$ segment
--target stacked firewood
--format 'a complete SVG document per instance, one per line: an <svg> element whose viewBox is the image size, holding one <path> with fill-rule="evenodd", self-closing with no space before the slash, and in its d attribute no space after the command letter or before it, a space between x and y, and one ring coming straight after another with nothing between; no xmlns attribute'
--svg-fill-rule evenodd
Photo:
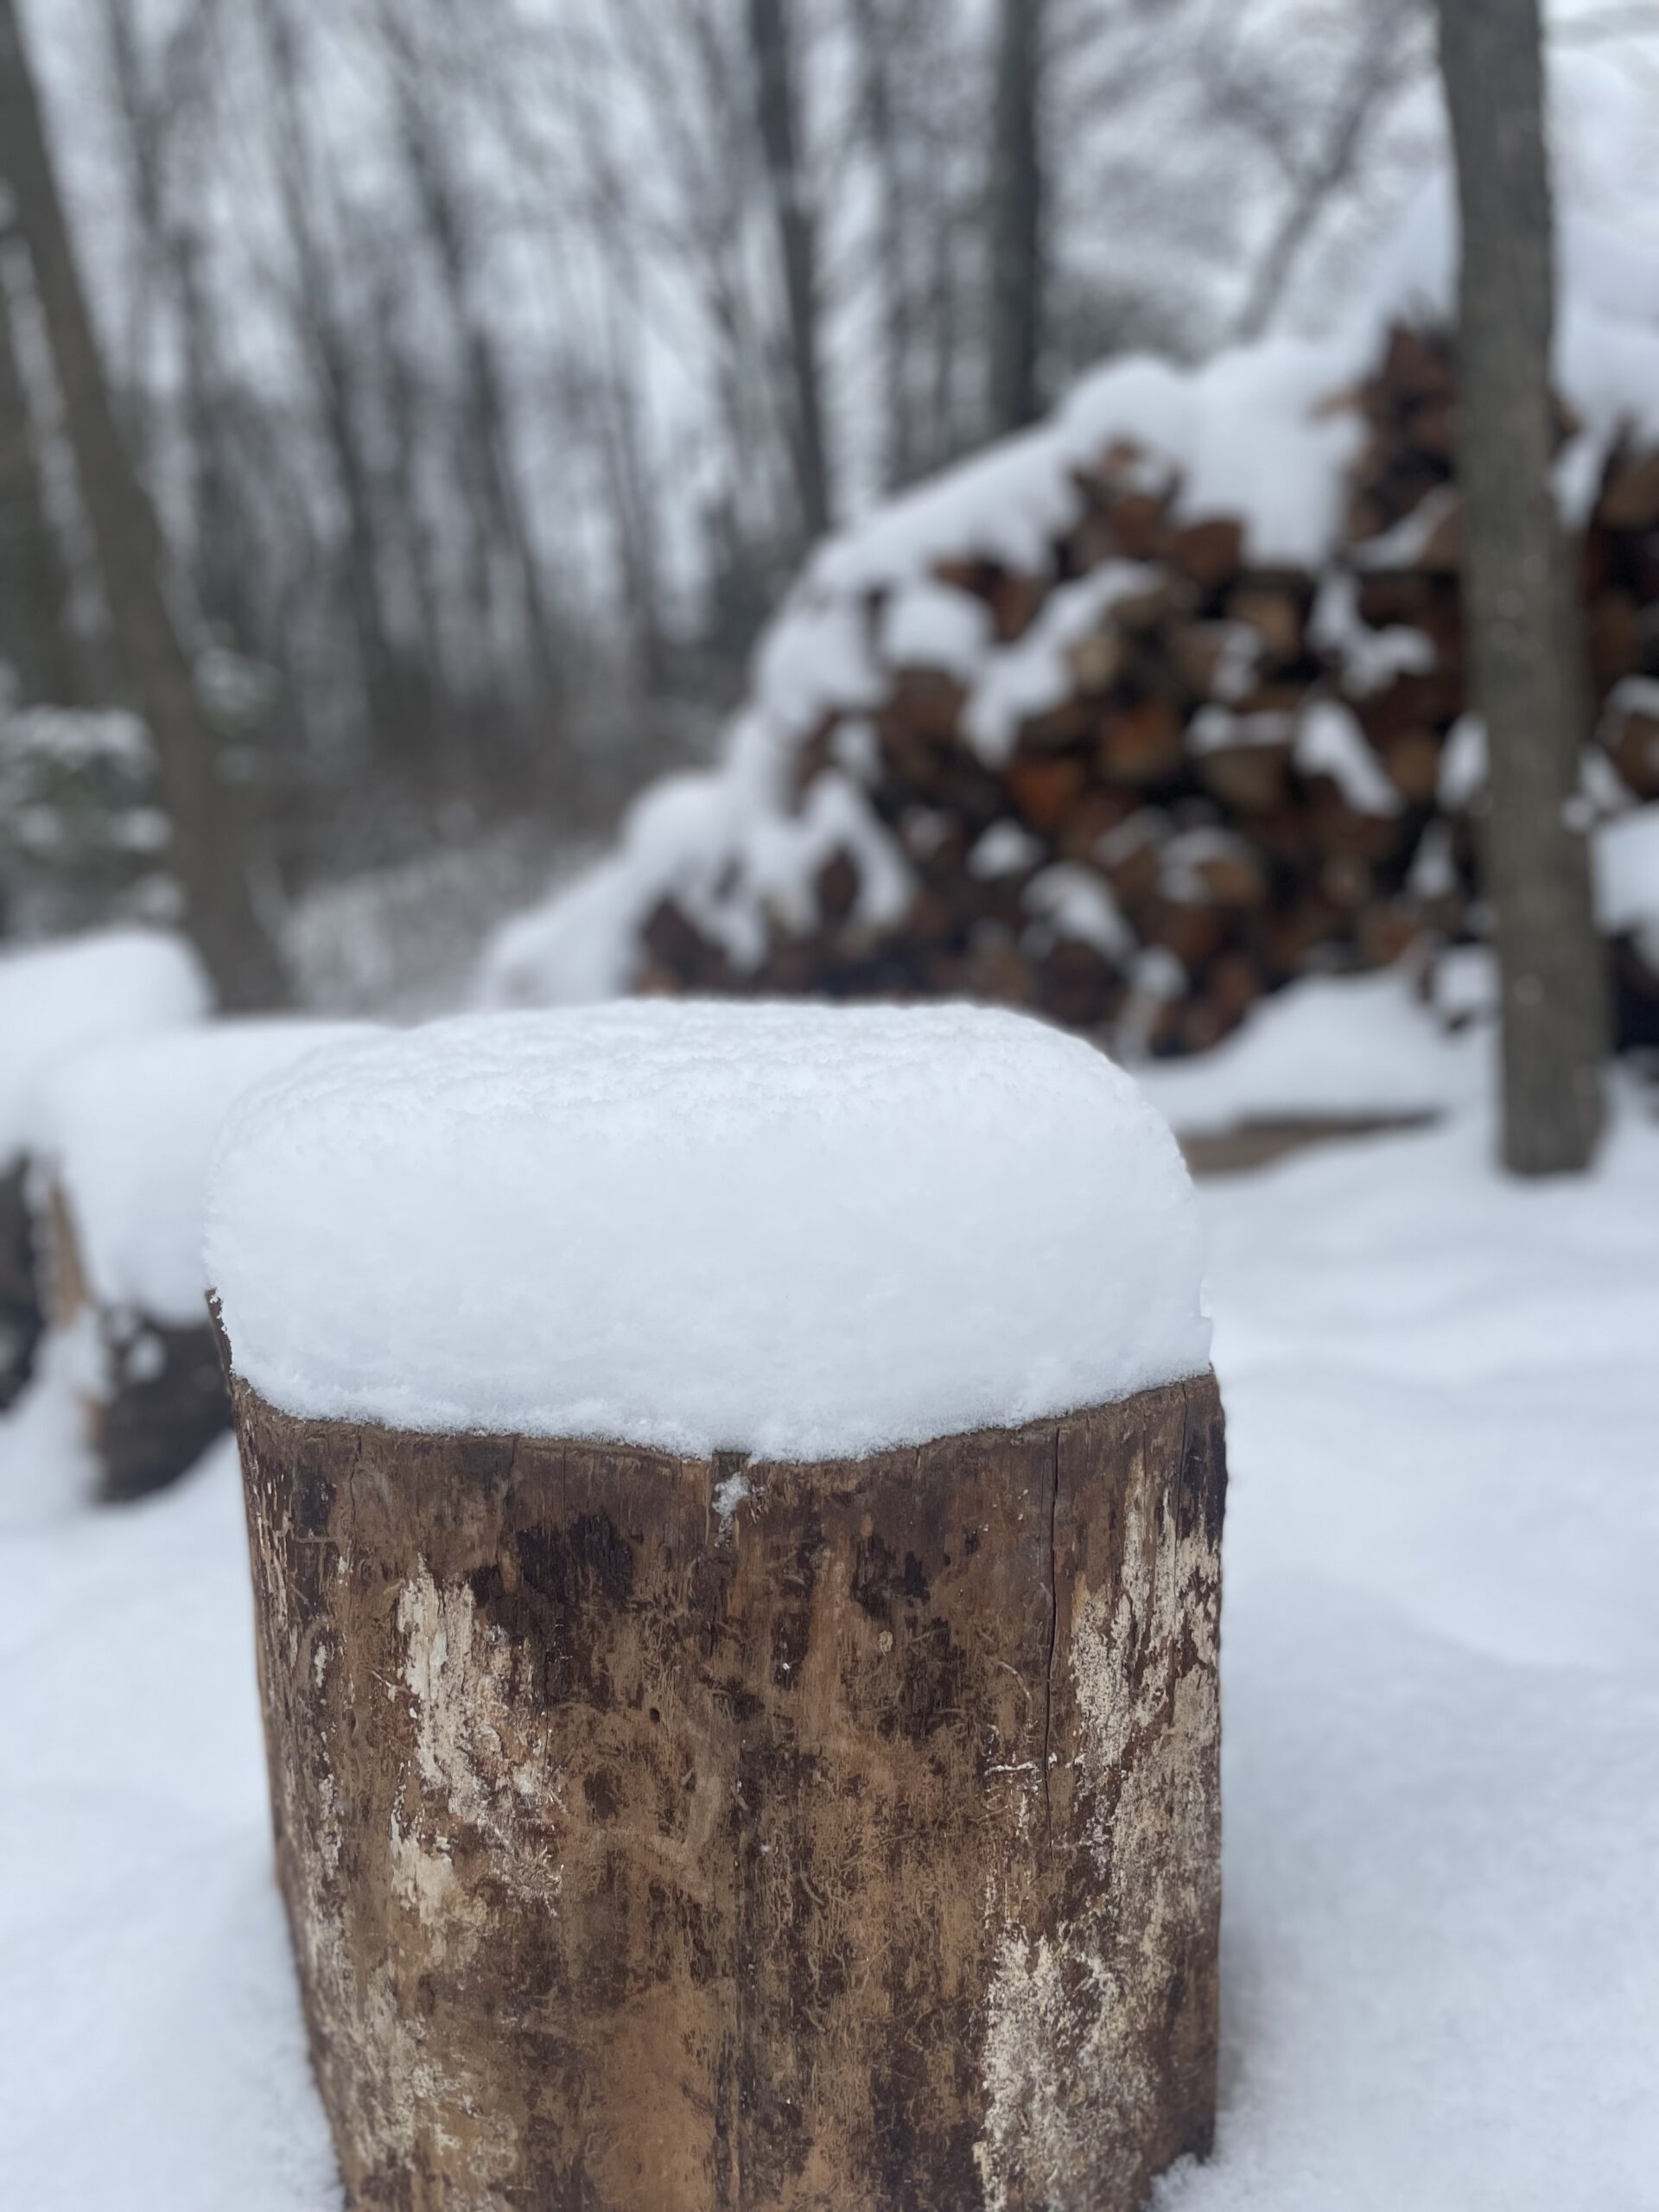
<svg viewBox="0 0 1659 2212"><path fill-rule="evenodd" d="M1432 334L1396 327L1371 379L1332 401L1363 426L1338 556L1319 573L1262 563L1238 517L1194 512L1174 467L1124 441L1077 475L1078 512L1036 573L985 559L936 560L930 586L969 602L994 650L1032 640L1064 658L1059 696L1019 709L990 734L973 671L901 649L922 625L895 620L892 587L866 591L861 618L886 695L877 704L827 713L793 755L793 802L801 808L825 775L849 778L909 866L904 911L872 916L857 839L823 853L805 899L767 909L761 957L742 961L672 892L643 918L632 983L644 989L977 996L1033 1008L1088 1033L1160 1054L1202 1050L1233 1029L1259 997L1313 969L1363 969L1480 936L1474 847L1484 785L1484 740L1466 714L1450 347ZM1605 462L1582 542L1587 651L1599 720L1586 803L1614 808L1659 796L1659 451L1618 448ZM1625 1037L1659 1034L1659 973L1633 939L1616 947Z"/></svg>

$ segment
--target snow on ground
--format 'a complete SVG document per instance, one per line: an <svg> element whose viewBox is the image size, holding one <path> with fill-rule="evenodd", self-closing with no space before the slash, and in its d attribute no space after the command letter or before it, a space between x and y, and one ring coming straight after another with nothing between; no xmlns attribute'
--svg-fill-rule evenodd
<svg viewBox="0 0 1659 2212"><path fill-rule="evenodd" d="M327 2130L308 2074L298 1997L274 1881L255 1686L245 1548L232 1444L226 1439L179 1490L118 1512L77 1509L70 1497L80 1479L63 1378L54 1376L0 1429L0 2194L16 2212L329 2212L340 2202Z"/></svg>
<svg viewBox="0 0 1659 2212"><path fill-rule="evenodd" d="M1145 1065L1135 1071L1141 1090L1182 1136L1217 1133L1255 1122L1328 1117L1334 1120L1415 1117L1474 1105L1481 1095L1493 1052L1490 1029L1448 1033L1420 1001L1404 969L1395 967L1370 975L1308 976L1258 1003L1238 1030L1205 1054ZM1483 948L1474 955L1483 969L1491 958Z"/></svg>
<svg viewBox="0 0 1659 2212"><path fill-rule="evenodd" d="M1659 2202L1659 1929L1651 1898L1659 1852L1659 1123L1630 1090L1593 1181L1522 1188L1495 1174L1486 1109L1466 1097L1443 1128L1333 1147L1201 1190L1231 1458L1224 1607L1225 1875L1223 2107L1217 2159L1165 2183L1160 2212L1631 2212ZM231 1452L218 1447L181 1490L145 1505L96 1515L79 1506L61 1382L48 1378L0 1427L0 2146L8 2202L30 2212L334 2212L337 2201L269 1871L244 1550Z"/></svg>

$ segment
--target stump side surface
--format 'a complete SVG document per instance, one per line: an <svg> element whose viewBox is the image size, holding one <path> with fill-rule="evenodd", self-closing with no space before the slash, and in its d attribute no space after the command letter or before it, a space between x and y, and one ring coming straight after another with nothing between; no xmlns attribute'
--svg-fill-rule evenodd
<svg viewBox="0 0 1659 2212"><path fill-rule="evenodd" d="M280 1876L296 1940L315 2056L353 2205L380 2208L623 2207L639 2212L736 2212L736 2208L1119 2212L1177 2155L1207 2149L1213 2120L1219 1836L1216 1654L1224 1458L1218 1396L1208 1376L1080 1414L848 1462L760 1465L532 1439L423 1436L284 1416L236 1383Z"/></svg>

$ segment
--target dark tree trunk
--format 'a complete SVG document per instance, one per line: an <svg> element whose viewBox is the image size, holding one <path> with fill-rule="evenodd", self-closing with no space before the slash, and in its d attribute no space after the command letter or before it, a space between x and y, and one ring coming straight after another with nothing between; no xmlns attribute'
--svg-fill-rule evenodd
<svg viewBox="0 0 1659 2212"><path fill-rule="evenodd" d="M0 1414L12 1404L33 1374L35 1354L44 1327L37 1243L29 1192L28 1163L16 1160L0 1168Z"/></svg>
<svg viewBox="0 0 1659 2212"><path fill-rule="evenodd" d="M989 208L989 309L988 400L992 432L1007 433L1033 422L1040 411L1039 375L1044 313L1044 161L1041 137L1042 0L1001 0Z"/></svg>
<svg viewBox="0 0 1659 2212"><path fill-rule="evenodd" d="M880 217L876 251L881 298L886 410L884 479L887 490L901 489L917 475L917 434L912 402L911 362L913 343L911 289L906 260L911 224L906 149L895 113L895 50L900 41L897 11L885 12L875 0L855 0L853 16L859 42L863 118L872 161L880 181Z"/></svg>
<svg viewBox="0 0 1659 2212"><path fill-rule="evenodd" d="M832 519L823 398L816 223L802 164L789 0L749 0L748 19L760 134L766 165L785 295L791 392L791 452L802 525L811 541L827 533Z"/></svg>
<svg viewBox="0 0 1659 2212"><path fill-rule="evenodd" d="M252 903L239 812L218 773L217 740L196 693L191 665L168 607L164 582L165 550L155 513L122 441L77 265L13 0L0 0L0 159L36 285L83 505L91 531L117 647L157 751L163 794L172 826L171 864L184 890L188 925L226 1007L270 1005L283 995L281 963Z"/></svg>
<svg viewBox="0 0 1659 2212"><path fill-rule="evenodd" d="M46 504L36 430L16 349L6 269L0 265L0 660L13 668L24 701L74 704L79 694L77 658L67 619L67 580Z"/></svg>
<svg viewBox="0 0 1659 2212"><path fill-rule="evenodd" d="M356 2212L531 2203L607 2212L759 2212L899 2205L1131 2212L1164 2165L1210 2146L1215 2090L1219 1821L1217 1643L1224 1467L1219 1400L1208 1376L1046 1423L955 1437L857 1461L777 1465L530 1438L426 1436L287 1417L235 1382L277 1849L320 2079Z"/></svg>
<svg viewBox="0 0 1659 2212"><path fill-rule="evenodd" d="M295 12L287 0L258 0L257 15L274 92L270 107L276 155L278 187L295 264L293 308L296 334L311 373L321 426L334 467L345 519L343 588L350 613L373 747L382 763L403 768L410 757L429 765L436 746L435 722L441 684L435 664L435 640L422 640L426 652L422 666L399 649L388 601L386 551L376 478L365 435L366 407L362 391L364 357L341 318L324 248L321 219L333 191L308 135Z"/></svg>
<svg viewBox="0 0 1659 2212"><path fill-rule="evenodd" d="M481 644L487 656L495 637L496 570L504 550L514 573L524 645L533 679L533 696L524 715L531 772L543 791L551 796L561 785L557 728L565 685L541 558L514 468L507 386L486 320L478 302L474 270L480 246L447 148L442 120L421 81L413 55L399 43L396 8L387 8L381 17L391 51L398 57L398 120L401 144L426 234L443 283L461 367L461 438L473 540L473 588ZM493 689L498 671L486 668L486 684Z"/></svg>
<svg viewBox="0 0 1659 2212"><path fill-rule="evenodd" d="M1571 808L1590 720L1573 581L1550 480L1554 426L1550 380L1553 294L1552 213L1544 130L1539 0L1440 0L1440 54L1457 162L1463 241L1459 293L1459 462L1466 509L1466 614L1475 701L1488 727L1491 798L1485 853L1502 985L1504 1164L1518 1173L1538 1174L1581 1170L1592 1157L1602 1123L1601 1062L1608 1045L1606 980L1593 920L1587 844Z"/></svg>

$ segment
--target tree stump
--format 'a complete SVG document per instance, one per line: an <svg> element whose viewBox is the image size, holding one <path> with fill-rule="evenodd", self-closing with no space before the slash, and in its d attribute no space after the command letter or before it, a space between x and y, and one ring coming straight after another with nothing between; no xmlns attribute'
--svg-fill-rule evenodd
<svg viewBox="0 0 1659 2212"><path fill-rule="evenodd" d="M1217 1650L1224 1463L1219 1398L1208 1374L1067 1416L847 1460L767 1463L531 1437L427 1434L285 1414L233 1380L257 1596L258 1652L281 1880L299 1960L313 2050L353 2206L408 2212L570 2205L608 2212L736 2212L736 2208L1127 2212L1170 2161L1210 2145L1215 2093L1219 1824Z"/></svg>
<svg viewBox="0 0 1659 2212"><path fill-rule="evenodd" d="M297 1068L327 1049L360 1041L373 1033L361 1026L277 1019L219 1022L117 1043L85 1053L58 1072L42 1093L35 1184L42 1197L37 1227L40 1270L52 1327L85 1332L96 1355L80 1367L81 1406L104 1502L131 1501L178 1481L232 1425L228 1394L201 1274L205 1185L218 1132L245 1093L272 1077Z"/></svg>
<svg viewBox="0 0 1659 2212"><path fill-rule="evenodd" d="M60 1331L88 1325L96 1336L97 1356L81 1385L80 1401L86 1435L98 1468L98 1497L105 1503L127 1503L151 1494L179 1480L231 1424L223 1367L205 1300L199 1325L164 1319L126 1304L112 1306L97 1297L91 1284L72 1209L60 1181L48 1182L41 1221L48 1300L52 1325Z"/></svg>

